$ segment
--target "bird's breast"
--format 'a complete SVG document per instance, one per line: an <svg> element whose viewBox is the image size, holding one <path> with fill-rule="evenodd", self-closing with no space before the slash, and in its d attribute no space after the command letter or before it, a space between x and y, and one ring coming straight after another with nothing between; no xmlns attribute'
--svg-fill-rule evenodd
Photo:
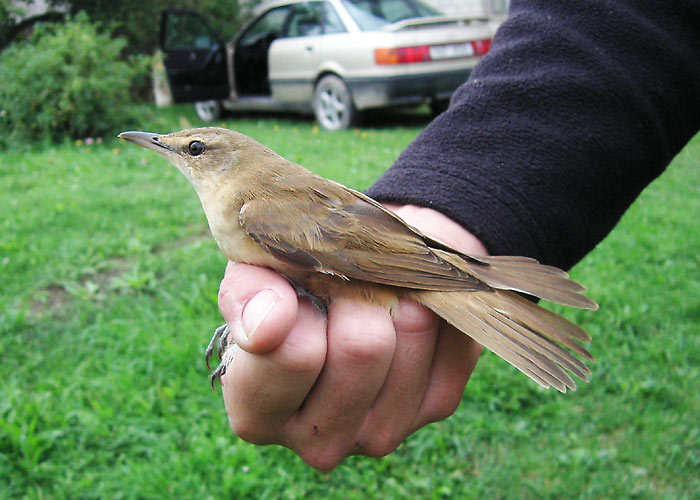
<svg viewBox="0 0 700 500"><path fill-rule="evenodd" d="M209 226L212 234L220 249L228 259L234 262L243 262L258 265L266 265L259 261L268 255L248 236L239 224L218 224L209 220Z"/></svg>
<svg viewBox="0 0 700 500"><path fill-rule="evenodd" d="M245 231L239 223L240 204L232 203L226 203L224 199L232 199L232 197L213 196L209 197L199 196L203 207L211 233L220 249L229 260L235 262L241 262L263 266L272 267L271 258Z"/></svg>

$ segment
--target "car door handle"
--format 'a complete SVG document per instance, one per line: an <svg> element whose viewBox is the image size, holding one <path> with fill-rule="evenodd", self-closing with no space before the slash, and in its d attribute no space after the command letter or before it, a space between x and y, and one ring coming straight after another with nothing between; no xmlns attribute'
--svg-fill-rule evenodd
<svg viewBox="0 0 700 500"><path fill-rule="evenodd" d="M308 52L312 52L313 50L313 46L307 46L303 48Z"/></svg>

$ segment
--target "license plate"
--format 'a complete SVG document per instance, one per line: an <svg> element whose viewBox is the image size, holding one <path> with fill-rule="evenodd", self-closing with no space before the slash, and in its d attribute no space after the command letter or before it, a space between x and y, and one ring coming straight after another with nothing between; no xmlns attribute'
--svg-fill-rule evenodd
<svg viewBox="0 0 700 500"><path fill-rule="evenodd" d="M435 60L455 58L468 57L475 55L473 49L469 42L461 43L431 46L429 50L431 59Z"/></svg>

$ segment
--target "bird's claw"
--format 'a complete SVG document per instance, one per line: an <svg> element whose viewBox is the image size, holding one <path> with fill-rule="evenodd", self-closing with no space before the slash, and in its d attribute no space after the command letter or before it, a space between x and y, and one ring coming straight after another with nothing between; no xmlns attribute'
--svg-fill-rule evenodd
<svg viewBox="0 0 700 500"><path fill-rule="evenodd" d="M205 350L205 361L208 369L211 369L209 361L214 351L214 347L216 346L218 358L222 359L223 344L226 340L229 334L229 329L227 324L221 324L215 331L208 345Z"/></svg>
<svg viewBox="0 0 700 500"><path fill-rule="evenodd" d="M235 342L231 341L226 347L224 352L220 363L210 376L212 387L213 389L216 380L220 381L223 376L227 371L227 367L232 364L236 355L240 349L238 345Z"/></svg>
<svg viewBox="0 0 700 500"><path fill-rule="evenodd" d="M225 351L228 346L228 338L230 334L230 330L227 324L223 324L216 329L210 341L205 350L205 361L208 369L211 369L210 365L210 361L215 349L218 357L221 361L219 364L210 375L211 383L213 388L216 380L220 380L222 376L226 373L226 368L233 358L233 355L225 356Z"/></svg>
<svg viewBox="0 0 700 500"><path fill-rule="evenodd" d="M226 372L226 364L222 361L217 367L210 375L211 383L212 388L214 389L215 383L216 381L221 379L221 378Z"/></svg>
<svg viewBox="0 0 700 500"><path fill-rule="evenodd" d="M219 360L221 360L225 350L230 332L230 330L227 325L226 326L220 336L217 346L217 353Z"/></svg>

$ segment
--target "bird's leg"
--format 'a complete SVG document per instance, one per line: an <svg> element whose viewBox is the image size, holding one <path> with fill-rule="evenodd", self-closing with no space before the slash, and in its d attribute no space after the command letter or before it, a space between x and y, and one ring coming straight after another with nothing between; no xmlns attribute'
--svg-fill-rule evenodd
<svg viewBox="0 0 700 500"><path fill-rule="evenodd" d="M230 331L230 330L227 324L224 329L219 338L217 346L217 354L220 360L222 359L222 355L226 348Z"/></svg>
<svg viewBox="0 0 700 500"><path fill-rule="evenodd" d="M210 365L209 361L213 353L215 346L216 346L219 359L221 359L221 355L223 344L228 336L229 332L228 324L224 323L216 329L205 351L205 361L207 366L210 370Z"/></svg>
<svg viewBox="0 0 700 500"><path fill-rule="evenodd" d="M226 323L218 327L215 331L205 351L205 360L208 368L210 368L209 360L213 354L215 347L220 360L219 364L210 375L212 387L214 387L215 382L220 379L226 372L227 367L232 363L236 353L239 348L233 340L229 341L230 329Z"/></svg>
<svg viewBox="0 0 700 500"><path fill-rule="evenodd" d="M323 300L316 296L311 293L308 289L297 284L288 278L288 280L294 289L298 298L301 299L308 299L315 308L324 315L327 314L327 304Z"/></svg>
<svg viewBox="0 0 700 500"><path fill-rule="evenodd" d="M215 384L216 380L220 380L222 376L226 373L226 366L223 361L217 366L217 368L210 374L211 384L213 389Z"/></svg>
<svg viewBox="0 0 700 500"><path fill-rule="evenodd" d="M238 347L232 340L228 345L227 343L230 332L229 326L225 323L216 329L205 351L205 359L207 367L211 370L209 361L216 347L218 357L221 361L210 375L211 383L213 388L216 380L220 380L221 376L225 375L226 368L232 361Z"/></svg>
<svg viewBox="0 0 700 500"><path fill-rule="evenodd" d="M235 342L231 341L226 347L222 357L221 358L221 362L211 374L210 376L212 387L213 389L216 380L220 380L222 376L226 373L227 368L233 361L237 353L240 348ZM228 328L223 331L228 332Z"/></svg>

